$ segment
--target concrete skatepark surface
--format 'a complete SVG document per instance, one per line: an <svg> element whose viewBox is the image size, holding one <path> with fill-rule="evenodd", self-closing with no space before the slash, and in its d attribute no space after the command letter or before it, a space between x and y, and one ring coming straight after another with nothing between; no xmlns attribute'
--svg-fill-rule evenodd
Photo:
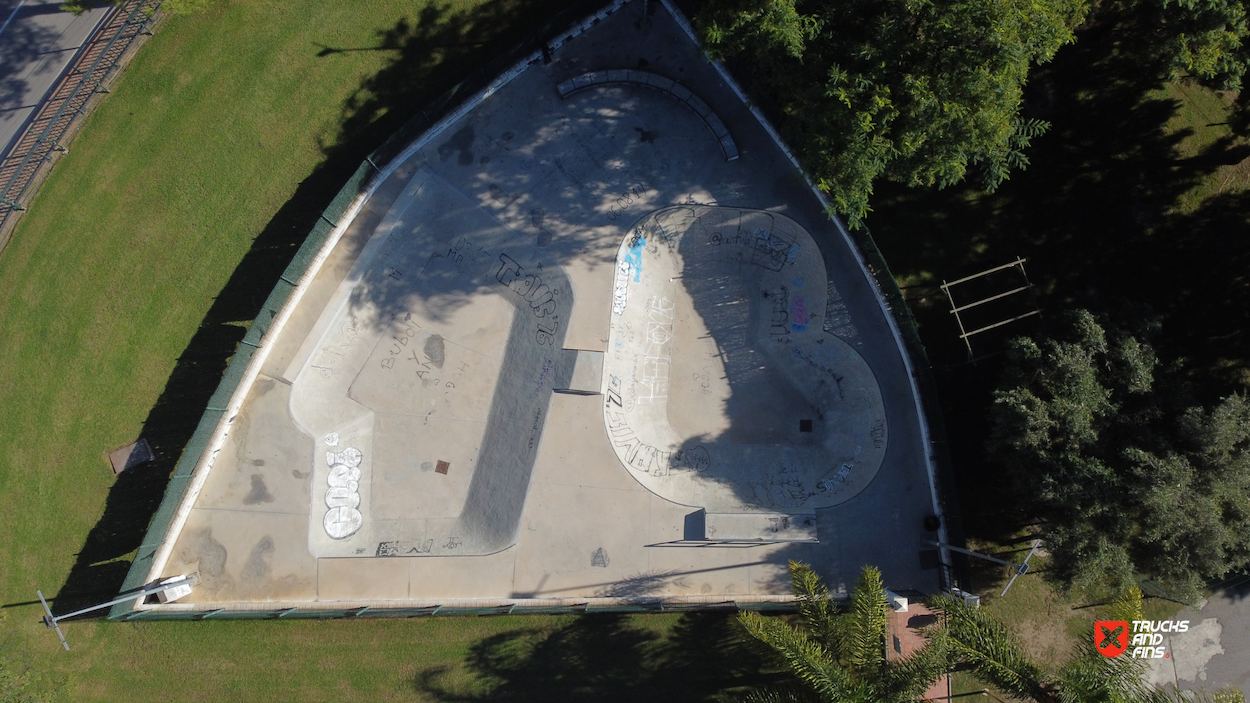
<svg viewBox="0 0 1250 703"><path fill-rule="evenodd" d="M617 252L605 377L605 421L619 459L644 486L672 502L705 508L710 513L802 514L814 525L813 510L848 501L876 475L887 440L881 396L872 371L853 348L815 323L824 319L828 279L815 242L793 219L766 211L710 206L679 206L659 209L634 226ZM759 529L738 535L721 531L714 538L763 538ZM759 525L778 524L778 516L767 516Z"/></svg>
<svg viewBox="0 0 1250 703"><path fill-rule="evenodd" d="M789 595L787 560L811 562L837 592L849 590L864 564L878 565L891 589L938 590L938 571L921 569L925 516L936 512L924 430L905 362L876 291L846 240L781 149L662 4L632 2L516 76L413 150L382 180L306 280L283 323L270 329L220 446L207 452L154 563L152 577L198 572L193 594L164 609L395 606L441 603L577 602L658 598L708 603L778 599ZM558 85L589 73L612 71L626 79L563 92Z"/></svg>

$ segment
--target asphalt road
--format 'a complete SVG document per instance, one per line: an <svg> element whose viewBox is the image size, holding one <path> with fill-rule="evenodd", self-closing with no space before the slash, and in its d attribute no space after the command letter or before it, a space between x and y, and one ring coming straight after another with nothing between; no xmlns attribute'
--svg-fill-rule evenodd
<svg viewBox="0 0 1250 703"><path fill-rule="evenodd" d="M1217 594L1193 607L1183 609L1174 620L1189 620L1188 632L1167 636L1168 658L1160 660L1152 660L1149 680L1160 685L1172 684L1185 691L1237 687L1250 696L1250 579Z"/></svg>
<svg viewBox="0 0 1250 703"><path fill-rule="evenodd" d="M60 0L0 0L0 154L7 155L23 130L77 54L79 49L99 24L107 17L112 6L104 4L79 16L59 10Z"/></svg>

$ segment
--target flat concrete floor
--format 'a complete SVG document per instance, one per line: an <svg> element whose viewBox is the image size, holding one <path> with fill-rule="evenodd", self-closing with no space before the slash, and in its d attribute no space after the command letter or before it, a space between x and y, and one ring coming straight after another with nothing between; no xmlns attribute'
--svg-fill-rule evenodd
<svg viewBox="0 0 1250 703"><path fill-rule="evenodd" d="M937 571L921 569L925 517L935 509L917 409L902 358L870 281L792 164L661 4L632 2L555 52L553 63L532 65L417 151L381 184L321 267L284 327L270 331L257 378L206 477L156 576L198 572L202 582L184 602L199 607L262 603L316 606L547 599L667 597L717 601L788 594L787 560L811 562L837 592L852 587L862 565L877 565L891 589L937 590ZM587 72L637 68L676 81L707 103L715 118L704 118L676 93L626 81L593 86L562 98L556 85ZM741 156L728 161L712 120L725 124Z"/></svg>
<svg viewBox="0 0 1250 703"><path fill-rule="evenodd" d="M1175 621L1188 620L1189 626L1185 633L1166 635L1164 642L1166 658L1146 660L1150 666L1146 680L1160 686L1172 685L1183 691L1212 691L1229 687L1241 690L1243 694L1250 695L1250 658L1246 653L1250 648L1250 580L1244 579L1183 610L1170 618Z"/></svg>

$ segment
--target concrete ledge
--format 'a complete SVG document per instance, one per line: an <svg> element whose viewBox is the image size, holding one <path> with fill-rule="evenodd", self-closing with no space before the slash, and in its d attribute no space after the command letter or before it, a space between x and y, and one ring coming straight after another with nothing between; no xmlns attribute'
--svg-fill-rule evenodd
<svg viewBox="0 0 1250 703"><path fill-rule="evenodd" d="M613 70L591 72L575 76L557 85L557 91L562 100L573 93L589 87L614 83L625 83L657 89L670 95L685 104L697 113L703 119L720 144L727 161L733 161L739 158L739 152L729 130L709 106L689 89L681 84L668 78L650 72L631 69L611 69Z"/></svg>

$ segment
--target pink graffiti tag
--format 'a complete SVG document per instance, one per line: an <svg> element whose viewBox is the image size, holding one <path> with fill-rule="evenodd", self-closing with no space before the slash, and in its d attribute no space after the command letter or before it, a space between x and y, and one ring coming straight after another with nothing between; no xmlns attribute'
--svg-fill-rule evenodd
<svg viewBox="0 0 1250 703"><path fill-rule="evenodd" d="M805 300L801 297L797 296L792 299L790 315L792 320L791 327L793 331L800 332L805 331L808 320L808 312L805 306Z"/></svg>

